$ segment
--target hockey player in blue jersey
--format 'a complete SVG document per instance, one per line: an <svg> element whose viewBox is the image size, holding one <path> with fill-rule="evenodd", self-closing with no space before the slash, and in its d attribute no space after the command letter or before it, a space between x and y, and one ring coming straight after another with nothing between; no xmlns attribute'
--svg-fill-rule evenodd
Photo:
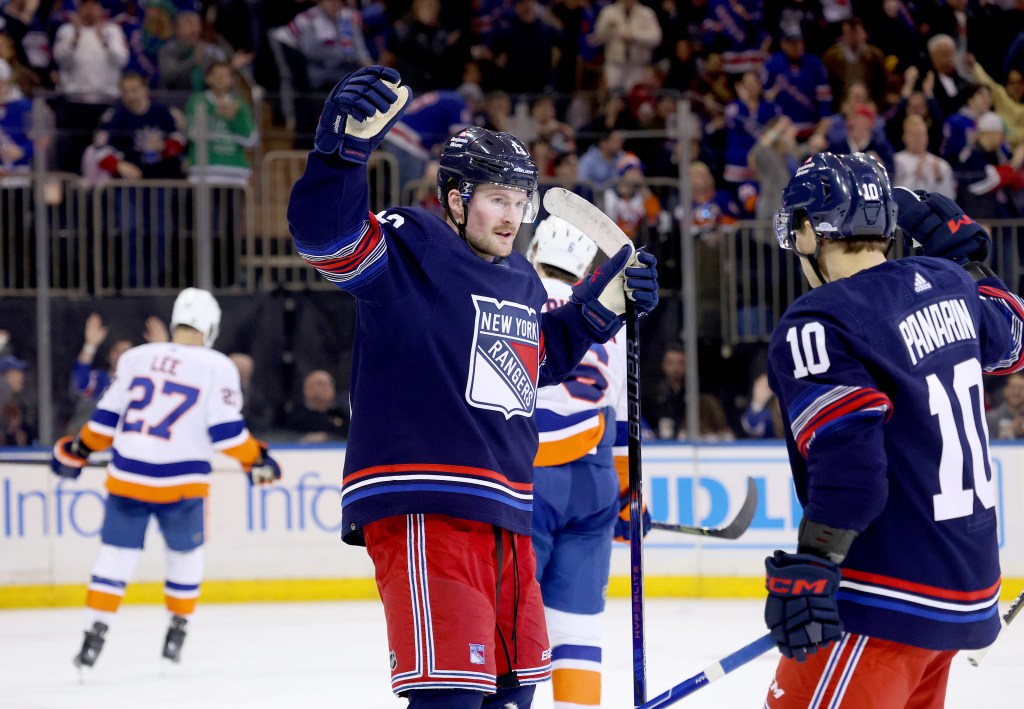
<svg viewBox="0 0 1024 709"><path fill-rule="evenodd" d="M618 527L620 508L620 466L627 477L626 355L625 340L621 333L604 344L594 344L571 375L561 384L539 389L536 418L541 442L536 456L533 543L552 653L552 682L555 709L601 705L601 619L605 606L613 533ZM573 283L584 277L598 248L585 234L558 217L550 216L538 226L526 254L537 270L548 295L545 311L570 301ZM624 526L628 531L628 504Z"/></svg>
<svg viewBox="0 0 1024 709"><path fill-rule="evenodd" d="M781 405L796 490L803 509L796 554L777 551L767 561L765 620L783 655L764 706L776 709L817 706L942 708L951 659L957 650L988 646L999 631L998 603L1000 588L995 491L983 405L982 373L1006 374L1020 369L1024 305L983 263L990 237L945 196L893 190L882 166L868 156L821 153L808 158L788 184L775 225L781 247L794 250L813 289L789 307L773 334L769 351L769 378ZM898 223L906 237L922 245L925 256L886 260Z"/></svg>
<svg viewBox="0 0 1024 709"><path fill-rule="evenodd" d="M533 496L533 462L539 441L534 414L538 386L556 383L568 376L592 344L606 342L621 326L628 291L640 312L650 311L658 301L654 258L624 249L573 289L569 304L542 313L547 294L529 262L512 247L522 221L531 221L538 208L537 168L521 141L509 134L471 127L448 139L440 160L438 194L446 219L419 208L392 208L375 215L369 212L366 160L407 106L412 94L394 70L374 65L350 74L333 89L325 105L304 174L293 188L287 215L297 250L321 274L357 299L357 325L351 382L352 417L345 462L342 503L343 540L368 548L385 610L393 691L416 708L476 709L480 707L531 706L534 685L550 676L550 652L530 539Z"/></svg>

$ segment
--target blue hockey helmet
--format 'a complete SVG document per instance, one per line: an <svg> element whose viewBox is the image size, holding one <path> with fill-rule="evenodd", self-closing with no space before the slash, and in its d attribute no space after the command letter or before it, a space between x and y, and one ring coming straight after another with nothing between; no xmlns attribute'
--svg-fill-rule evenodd
<svg viewBox="0 0 1024 709"><path fill-rule="evenodd" d="M521 140L508 132L497 132L475 126L466 129L449 139L441 155L437 179L438 199L448 213L447 193L452 189L459 189L464 204L468 204L478 184L493 184L525 191L528 200L522 222L531 223L539 212L538 172L536 164Z"/></svg>
<svg viewBox="0 0 1024 709"><path fill-rule="evenodd" d="M842 240L889 240L894 238L897 225L897 207L889 178L884 168L877 160L863 153L840 155L825 152L815 154L806 160L791 179L783 192L782 207L775 215L775 232L781 248L793 249L795 244L796 217L804 213L809 220L816 235L820 238Z"/></svg>

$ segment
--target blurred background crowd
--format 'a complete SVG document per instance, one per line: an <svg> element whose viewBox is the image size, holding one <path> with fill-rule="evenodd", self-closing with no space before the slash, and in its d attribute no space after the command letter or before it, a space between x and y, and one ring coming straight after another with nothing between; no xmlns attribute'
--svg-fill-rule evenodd
<svg viewBox="0 0 1024 709"><path fill-rule="evenodd" d="M664 305L643 323L643 414L649 438L693 439L685 424L687 356L700 360L700 441L776 437L781 430L778 411L764 376L764 350L775 319L804 286L792 258L775 247L770 224L785 183L806 155L822 150L871 153L886 165L896 184L948 194L994 234L992 265L1019 293L1024 215L1024 2L1015 0L346 0L0 0L0 378L0 446L22 446L40 442L39 349L48 349L52 432L76 429L102 390L121 351L164 336L171 296L187 284L208 286L222 299L226 327L218 348L231 352L245 382L247 412L258 435L280 440L343 440L347 430L346 384L353 312L348 296L331 291L293 256L282 214L328 91L346 72L374 62L396 67L416 99L370 163L374 209L402 203L438 209L434 180L438 151L451 133L471 123L514 133L529 145L546 186L565 185L602 206L633 240L659 256ZM1024 376L988 391L992 437L1024 437ZM688 279L695 287L694 341L685 342L681 289ZM43 285L53 326L49 341L39 336L34 323ZM524 250L532 229L526 225L516 244ZM684 239L694 244L694 258L685 260Z"/></svg>

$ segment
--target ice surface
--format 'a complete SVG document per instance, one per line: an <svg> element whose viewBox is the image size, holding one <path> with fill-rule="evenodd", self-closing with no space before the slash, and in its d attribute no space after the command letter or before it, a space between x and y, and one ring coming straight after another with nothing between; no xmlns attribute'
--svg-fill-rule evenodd
<svg viewBox="0 0 1024 709"><path fill-rule="evenodd" d="M0 610L0 706L4 709L106 709L166 707L193 709L206 707L396 709L406 705L391 696L388 683L388 656L382 609L378 602L247 604L200 604L178 665L164 664L160 656L167 620L165 610L156 606L124 606L113 623L102 655L82 685L71 662L82 640L80 609ZM677 600L649 600L646 609L649 694L655 696L764 633L759 601ZM954 660L946 707L953 709L1024 707L1024 620L1010 627L978 668L971 668L962 656ZM760 709L778 657L773 651L676 704L684 708ZM631 649L629 638L629 605L625 599L612 599L605 621L603 708L632 708ZM539 687L534 709L552 708L549 684Z"/></svg>

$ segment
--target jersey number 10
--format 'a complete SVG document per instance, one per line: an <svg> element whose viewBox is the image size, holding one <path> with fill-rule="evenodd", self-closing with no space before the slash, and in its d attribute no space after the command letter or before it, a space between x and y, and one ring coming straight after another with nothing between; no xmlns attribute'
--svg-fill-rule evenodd
<svg viewBox="0 0 1024 709"><path fill-rule="evenodd" d="M975 493L986 510L995 506L996 496L994 481L986 475L988 465L987 434L982 441L977 422L981 420L982 432L987 428L982 407L983 392L981 366L977 359L971 358L953 366L953 392L959 408L959 418L963 423L964 437L970 450L974 485L973 491L964 485L964 453L951 400L945 387L935 374L928 375L926 381L928 386L930 411L938 420L942 444L939 472L940 493L933 496L935 521L940 521L969 516L973 513ZM978 404L974 403L972 392L975 388L978 393Z"/></svg>

